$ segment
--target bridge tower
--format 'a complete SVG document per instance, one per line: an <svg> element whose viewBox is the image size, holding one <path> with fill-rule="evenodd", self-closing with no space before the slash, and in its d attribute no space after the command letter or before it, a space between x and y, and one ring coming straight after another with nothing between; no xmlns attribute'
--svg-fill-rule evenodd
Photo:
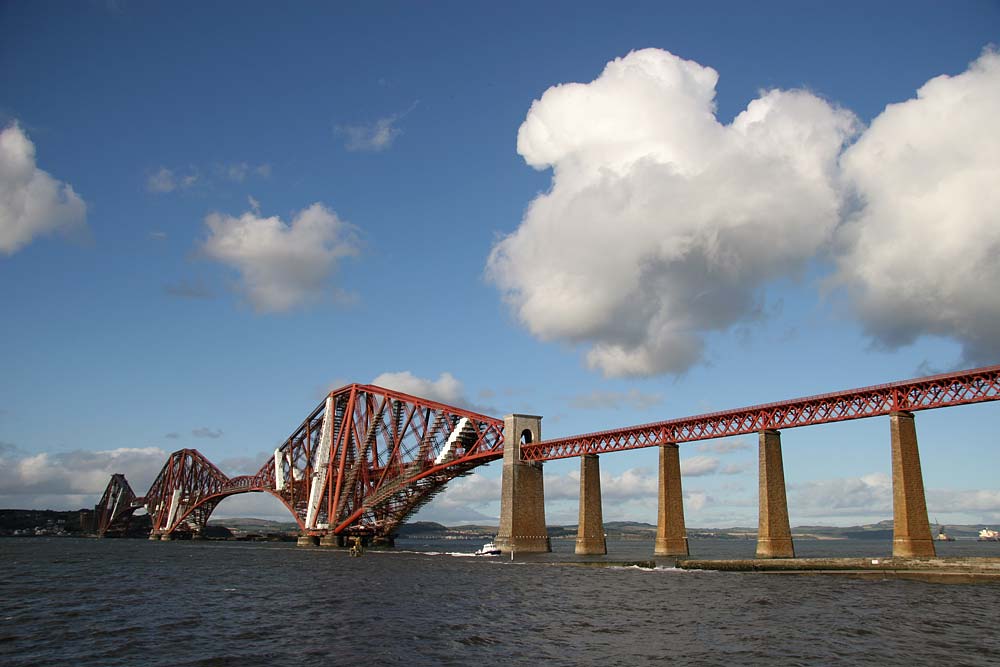
<svg viewBox="0 0 1000 667"><path fill-rule="evenodd" d="M551 552L551 545L545 523L543 475L541 462L524 461L521 456L521 446L541 441L541 416L511 414L504 417L504 440L500 523L496 543L503 553L528 553Z"/></svg>

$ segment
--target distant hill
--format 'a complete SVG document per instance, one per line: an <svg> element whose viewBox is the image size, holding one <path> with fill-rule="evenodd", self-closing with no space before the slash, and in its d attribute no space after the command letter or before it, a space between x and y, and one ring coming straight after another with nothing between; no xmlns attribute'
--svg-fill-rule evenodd
<svg viewBox="0 0 1000 667"><path fill-rule="evenodd" d="M224 527L236 533L245 533L264 534L296 532L300 529L295 521L276 521L263 519L238 517L240 518L226 518L210 519L207 524L211 527Z"/></svg>
<svg viewBox="0 0 1000 667"><path fill-rule="evenodd" d="M885 540L892 538L894 522L890 519L870 524L846 526L803 525L792 527L791 531L796 538L837 539L862 539ZM400 527L399 537L434 537L467 538L495 536L499 528L495 525L484 525L468 524L456 526L447 526L433 522L416 522ZM610 539L654 540L657 527L650 523L627 521L609 521L604 524L605 532ZM745 539L756 536L758 527L740 526L717 528L688 527L687 531L690 537L729 539ZM977 525L948 525L945 530L949 536L961 539L975 539L982 528L988 526ZM554 539L576 538L577 524L564 525L548 525L547 529L550 537ZM938 523L931 523L932 534L936 536L939 529Z"/></svg>
<svg viewBox="0 0 1000 667"><path fill-rule="evenodd" d="M408 537L412 535L418 535L439 534L443 535L449 532L449 528L439 523L419 521L401 525L397 533L401 537Z"/></svg>
<svg viewBox="0 0 1000 667"><path fill-rule="evenodd" d="M70 511L0 509L0 535L10 535L16 530L38 529L44 531L66 533L86 533L92 530L93 512L87 509ZM891 540L894 521L888 519L874 523L854 526L799 525L791 528L794 538ZM489 539L498 533L497 524L467 524L448 526L436 522L418 521L405 524L398 529L398 537L405 538ZM237 535L250 535L293 534L299 532L298 524L293 521L278 521L248 517L210 519L209 526L227 529ZM656 526L648 523L629 521L609 521L604 524L605 534L612 539L651 540L655 538ZM687 527L688 536L727 539L747 539L756 536L757 528L736 526L720 528ZM959 539L976 539L982 528L996 528L997 524L947 524L944 528L947 535ZM577 525L547 525L550 537L557 539L571 539L576 537ZM134 518L136 533L148 532L150 519L147 514ZM937 522L931 522L932 535L936 536L941 527Z"/></svg>

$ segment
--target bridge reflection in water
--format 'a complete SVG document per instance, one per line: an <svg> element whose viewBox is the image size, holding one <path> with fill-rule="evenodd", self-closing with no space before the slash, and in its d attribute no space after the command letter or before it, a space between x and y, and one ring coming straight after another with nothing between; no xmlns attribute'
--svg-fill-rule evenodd
<svg viewBox="0 0 1000 667"><path fill-rule="evenodd" d="M133 512L144 508L152 517L151 539L169 539L177 533L201 535L214 508L229 495L258 491L274 495L290 510L300 528L300 544L345 545L348 537L361 536L368 542L391 544L398 526L454 479L485 463L503 458L501 517L497 543L504 552L535 552L551 550L545 524L542 462L560 458L581 457L581 501L577 554L605 553L598 454L655 446L660 447L657 556L686 556L688 552L679 461L680 443L755 433L759 435L759 504L758 558L794 556L788 516L779 431L802 426L882 416L889 416L894 510L894 557L927 557L935 554L928 521L913 412L1000 400L1000 366L993 366L547 441L541 439L541 416L509 415L503 420L371 385L352 384L331 392L255 474L230 478L195 449L174 451L145 495L138 498L123 475L113 475L95 512L96 529L102 536L124 530Z"/></svg>

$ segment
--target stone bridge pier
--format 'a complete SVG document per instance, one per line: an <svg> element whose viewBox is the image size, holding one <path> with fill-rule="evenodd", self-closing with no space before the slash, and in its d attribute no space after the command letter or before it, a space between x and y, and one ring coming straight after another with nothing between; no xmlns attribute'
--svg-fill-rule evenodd
<svg viewBox="0 0 1000 667"><path fill-rule="evenodd" d="M759 507L758 538L756 552L756 558L793 558L795 554L790 530L781 449L780 431L770 429L759 432Z"/></svg>
<svg viewBox="0 0 1000 667"><path fill-rule="evenodd" d="M496 542L502 552L550 552L551 546L545 523L542 463L522 461L521 445L540 442L542 417L515 414L505 417L505 434L508 438L504 448L500 525ZM893 556L900 558L922 558L936 556L929 524L913 414L898 410L890 414L893 503L894 523ZM781 445L781 433L773 428L758 432L759 494L758 534L756 559L795 558L795 552L790 526ZM678 444L668 443L659 446L658 517L654 554L659 556L688 557L689 549L686 531ZM579 521L575 552L582 555L607 554L603 522L599 459L597 454L580 455L580 492Z"/></svg>
<svg viewBox="0 0 1000 667"><path fill-rule="evenodd" d="M935 557L936 553L930 530L913 413L898 411L890 414L894 527L893 544L893 556L907 558Z"/></svg>
<svg viewBox="0 0 1000 667"><path fill-rule="evenodd" d="M542 466L541 462L526 462L521 459L521 445L541 441L541 416L511 414L504 417L504 431L505 437L503 457L500 525L495 542L502 553L535 553L551 551L551 544L545 524L544 491Z"/></svg>
<svg viewBox="0 0 1000 667"><path fill-rule="evenodd" d="M588 454L580 457L580 488L578 534L576 540L575 553L579 555L602 555L607 553L606 542L603 524L599 461L598 454Z"/></svg>
<svg viewBox="0 0 1000 667"><path fill-rule="evenodd" d="M913 414L904 410L890 413L890 433L894 528L892 552L894 558L934 558L936 554L930 530ZM793 558L795 554L789 523L781 447L780 433L776 430L764 430L759 433L759 525L756 558Z"/></svg>
<svg viewBox="0 0 1000 667"><path fill-rule="evenodd" d="M689 556L689 550L684 517L683 498L678 444L668 443L659 447L658 488L658 516L654 555L661 556Z"/></svg>

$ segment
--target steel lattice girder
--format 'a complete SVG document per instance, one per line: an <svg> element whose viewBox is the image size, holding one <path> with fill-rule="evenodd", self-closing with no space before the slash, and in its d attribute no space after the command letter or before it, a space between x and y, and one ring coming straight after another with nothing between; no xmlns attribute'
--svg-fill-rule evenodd
<svg viewBox="0 0 1000 667"><path fill-rule="evenodd" d="M353 384L331 393L254 474L229 478L197 450L186 449L173 452L144 497L132 500L135 507L145 506L152 518L154 533L202 530L220 500L239 493L268 492L283 502L291 510L301 530L317 533L363 532L383 536L391 535L402 522L454 478L503 455L503 421L458 408L370 385Z"/></svg>
<svg viewBox="0 0 1000 667"><path fill-rule="evenodd" d="M102 536L117 530L126 530L128 520L134 511L142 506L124 475L119 473L112 476L99 502L95 507L94 525L97 533Z"/></svg>
<svg viewBox="0 0 1000 667"><path fill-rule="evenodd" d="M782 429L885 415L895 411L913 411L1000 400L1000 366L987 367L779 402L551 440L521 446L521 458L530 461L543 461L589 454L594 454L754 433L767 429Z"/></svg>

